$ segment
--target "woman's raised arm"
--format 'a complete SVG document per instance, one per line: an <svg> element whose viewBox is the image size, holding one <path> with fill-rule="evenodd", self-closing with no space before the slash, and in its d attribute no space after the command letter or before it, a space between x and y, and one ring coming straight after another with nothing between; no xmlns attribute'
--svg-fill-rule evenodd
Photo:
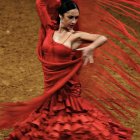
<svg viewBox="0 0 140 140"><path fill-rule="evenodd" d="M41 23L44 27L45 28L48 26L46 25L51 25L51 19L48 13L47 8L47 0L36 0L36 6L37 10Z"/></svg>

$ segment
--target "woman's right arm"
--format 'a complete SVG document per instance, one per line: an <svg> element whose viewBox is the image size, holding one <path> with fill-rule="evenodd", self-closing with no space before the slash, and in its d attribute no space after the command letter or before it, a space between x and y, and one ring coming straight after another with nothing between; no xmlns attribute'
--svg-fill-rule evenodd
<svg viewBox="0 0 140 140"><path fill-rule="evenodd" d="M36 6L37 10L41 23L45 29L47 26L47 25L51 25L51 19L48 13L47 9L47 5L46 1L48 0L36 0Z"/></svg>

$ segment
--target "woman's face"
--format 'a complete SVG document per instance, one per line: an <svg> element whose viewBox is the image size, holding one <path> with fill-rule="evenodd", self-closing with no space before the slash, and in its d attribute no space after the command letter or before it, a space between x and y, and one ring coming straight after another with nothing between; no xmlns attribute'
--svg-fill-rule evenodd
<svg viewBox="0 0 140 140"><path fill-rule="evenodd" d="M78 20L79 14L79 10L77 9L74 9L70 10L63 14L65 15L61 16L60 17L62 26L65 28L69 29L67 30L72 30L77 22Z"/></svg>

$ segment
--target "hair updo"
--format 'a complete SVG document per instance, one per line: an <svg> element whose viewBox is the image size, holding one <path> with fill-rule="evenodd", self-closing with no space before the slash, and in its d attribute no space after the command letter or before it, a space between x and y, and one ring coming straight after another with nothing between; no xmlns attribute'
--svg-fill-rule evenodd
<svg viewBox="0 0 140 140"><path fill-rule="evenodd" d="M63 16L67 11L74 9L78 9L79 11L79 7L78 6L74 1L70 0L61 0L61 4L59 8L58 9L58 13Z"/></svg>
<svg viewBox="0 0 140 140"><path fill-rule="evenodd" d="M60 24L60 20L59 13L62 17L67 11L74 9L78 9L78 11L80 11L78 6L74 1L70 0L61 0L61 3L57 9L57 15L58 13L56 20L55 18L56 22L55 26L57 26L54 28L58 29L58 25Z"/></svg>

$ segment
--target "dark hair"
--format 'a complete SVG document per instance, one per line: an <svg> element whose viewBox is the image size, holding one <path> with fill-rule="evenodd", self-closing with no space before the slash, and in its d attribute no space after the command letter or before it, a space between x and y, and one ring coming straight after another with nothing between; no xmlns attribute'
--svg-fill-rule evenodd
<svg viewBox="0 0 140 140"><path fill-rule="evenodd" d="M63 16L67 11L74 9L78 9L80 11L78 6L74 1L70 0L61 0L61 5L59 6L57 11L59 12L57 13ZM60 25L60 18L58 14L56 20L56 25L55 23L56 27L57 30L58 28L59 23Z"/></svg>
<svg viewBox="0 0 140 140"><path fill-rule="evenodd" d="M79 8L77 4L73 1L71 0L61 0L61 4L59 8L58 7L58 12L60 15L64 15L67 11L74 9L78 9L79 11Z"/></svg>

